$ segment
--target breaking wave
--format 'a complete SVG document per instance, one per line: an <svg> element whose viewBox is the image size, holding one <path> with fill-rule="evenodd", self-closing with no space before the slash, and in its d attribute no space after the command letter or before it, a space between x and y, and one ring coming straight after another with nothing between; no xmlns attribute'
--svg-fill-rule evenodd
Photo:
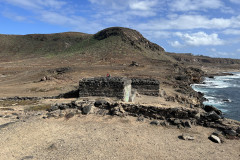
<svg viewBox="0 0 240 160"><path fill-rule="evenodd" d="M202 84L193 84L192 87L195 91L203 93L205 98L208 99L203 103L206 105L211 105L216 107L222 111L225 115L225 117L234 119L239 120L240 120L240 97L239 99L240 93L240 73L238 72L233 72L231 73L235 75L219 76L215 76L214 78L210 78L206 77L203 82Z"/></svg>

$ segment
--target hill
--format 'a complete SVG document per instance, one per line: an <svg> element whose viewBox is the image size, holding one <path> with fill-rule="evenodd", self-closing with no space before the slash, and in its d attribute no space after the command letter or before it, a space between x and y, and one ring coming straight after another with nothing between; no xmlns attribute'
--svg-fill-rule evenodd
<svg viewBox="0 0 240 160"><path fill-rule="evenodd" d="M53 57L55 58L65 56L75 56L86 57L92 61L90 62L95 62L103 60L109 60L114 59L120 61L128 61L132 60L137 61L146 61L157 60L171 62L168 64L180 63L185 67L189 66L194 67L200 67L204 66L209 68L210 66L228 69L239 69L240 60L223 58L213 58L205 56L195 56L191 54L179 54L166 52L162 47L144 38L142 34L135 30L121 27L111 27L100 31L95 34L89 34L78 32L69 32L50 34L40 34L18 35L6 35L0 34L0 60L4 62L15 59L21 59L43 57Z"/></svg>
<svg viewBox="0 0 240 160"><path fill-rule="evenodd" d="M62 54L66 55L77 54L90 54L101 58L106 57L112 56L135 55L140 55L153 58L162 59L172 59L168 56L164 55L164 49L156 44L151 42L145 38L137 31L131 29L119 27L111 27L103 30L93 35L89 34L74 32L70 32L51 34L41 34L19 35L0 35L0 56L10 55L21 56L32 56L53 55L57 55Z"/></svg>

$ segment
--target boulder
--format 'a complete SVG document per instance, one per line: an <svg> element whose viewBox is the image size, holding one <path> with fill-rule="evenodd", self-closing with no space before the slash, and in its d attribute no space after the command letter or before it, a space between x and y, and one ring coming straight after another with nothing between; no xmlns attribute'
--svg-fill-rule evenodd
<svg viewBox="0 0 240 160"><path fill-rule="evenodd" d="M222 134L222 132L218 130L216 130L211 134L217 136L223 135Z"/></svg>
<svg viewBox="0 0 240 160"><path fill-rule="evenodd" d="M52 117L56 118L60 118L59 117L61 113L61 110L59 109L57 110L56 110L49 112L45 115L47 115L47 118L52 118Z"/></svg>
<svg viewBox="0 0 240 160"><path fill-rule="evenodd" d="M240 127L238 127L239 128L235 131L239 134L240 134Z"/></svg>
<svg viewBox="0 0 240 160"><path fill-rule="evenodd" d="M149 123L152 125L160 125L160 122L156 120L154 120Z"/></svg>
<svg viewBox="0 0 240 160"><path fill-rule="evenodd" d="M95 107L107 108L110 104L108 104L110 103L105 100L101 99L98 100L96 100L94 104Z"/></svg>
<svg viewBox="0 0 240 160"><path fill-rule="evenodd" d="M65 115L66 120L67 119L71 119L70 118L74 117L75 114L72 112L68 113Z"/></svg>
<svg viewBox="0 0 240 160"><path fill-rule="evenodd" d="M114 107L111 109L111 113L114 115L121 116L125 116L126 111L125 111L121 105L119 106Z"/></svg>
<svg viewBox="0 0 240 160"><path fill-rule="evenodd" d="M69 107L68 104L61 104L57 107L61 110L65 110L70 108Z"/></svg>
<svg viewBox="0 0 240 160"><path fill-rule="evenodd" d="M51 106L51 108L47 110L47 111L51 112L59 109L58 104L54 104L56 105Z"/></svg>
<svg viewBox="0 0 240 160"><path fill-rule="evenodd" d="M220 117L215 111L210 111L212 112L207 113L206 118L211 121L215 121L221 119L221 115Z"/></svg>
<svg viewBox="0 0 240 160"><path fill-rule="evenodd" d="M86 114L90 114L91 110L92 112L93 106L91 105L87 105L83 107L82 112L82 113L88 115Z"/></svg>
<svg viewBox="0 0 240 160"><path fill-rule="evenodd" d="M224 130L224 134L226 135L233 136L237 136L237 132L234 130L230 129L228 130Z"/></svg>
<svg viewBox="0 0 240 160"><path fill-rule="evenodd" d="M221 143L221 139L217 136L212 134L209 138L212 142L219 143Z"/></svg>
<svg viewBox="0 0 240 160"><path fill-rule="evenodd" d="M175 119L174 121L173 119L173 124L177 125L182 123L179 119Z"/></svg>
<svg viewBox="0 0 240 160"><path fill-rule="evenodd" d="M166 126L165 127L169 126L169 123L166 121L164 120L160 122L161 127L162 126Z"/></svg>
<svg viewBox="0 0 240 160"><path fill-rule="evenodd" d="M194 140L195 139L194 136L183 133L180 137L184 140Z"/></svg>
<svg viewBox="0 0 240 160"><path fill-rule="evenodd" d="M184 127L191 128L192 126L190 121L188 120L186 120L183 124Z"/></svg>
<svg viewBox="0 0 240 160"><path fill-rule="evenodd" d="M221 101L226 102L230 102L230 100L228 99L224 99Z"/></svg>
<svg viewBox="0 0 240 160"><path fill-rule="evenodd" d="M210 112L214 111L215 112L219 115L222 115L222 112L216 108L212 106L206 105L205 104L204 109L206 112Z"/></svg>

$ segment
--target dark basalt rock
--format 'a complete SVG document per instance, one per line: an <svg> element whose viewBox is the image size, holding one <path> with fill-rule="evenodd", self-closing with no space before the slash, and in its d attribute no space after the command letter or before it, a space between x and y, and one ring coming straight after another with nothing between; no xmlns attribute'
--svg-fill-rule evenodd
<svg viewBox="0 0 240 160"><path fill-rule="evenodd" d="M216 121L222 118L222 117L218 115L215 111L212 111L206 114L206 118L211 121Z"/></svg>
<svg viewBox="0 0 240 160"><path fill-rule="evenodd" d="M186 76L176 76L175 79L178 80L183 81L188 79L188 77Z"/></svg>
<svg viewBox="0 0 240 160"><path fill-rule="evenodd" d="M95 107L100 107L98 108L102 107L105 108L109 107L110 104L108 104L110 103L105 100L101 99L100 100L96 100L94 104Z"/></svg>
<svg viewBox="0 0 240 160"><path fill-rule="evenodd" d="M82 113L85 114L89 114L90 113L93 106L91 105L86 105L88 106L84 106L82 110Z"/></svg>
<svg viewBox="0 0 240 160"><path fill-rule="evenodd" d="M62 104L57 107L61 110L69 109L69 105L67 104Z"/></svg>
<svg viewBox="0 0 240 160"><path fill-rule="evenodd" d="M224 130L224 134L227 135L233 136L237 136L237 132L234 130L230 129L228 130Z"/></svg>
<svg viewBox="0 0 240 160"><path fill-rule="evenodd" d="M206 105L205 104L204 109L206 112L212 112L213 111L219 115L222 115L222 112L216 108L212 106Z"/></svg>
<svg viewBox="0 0 240 160"><path fill-rule="evenodd" d="M47 110L47 111L51 112L59 109L59 107L56 103L56 105L51 106L51 108Z"/></svg>
<svg viewBox="0 0 240 160"><path fill-rule="evenodd" d="M240 134L240 127L238 127L239 128L235 131L239 134Z"/></svg>
<svg viewBox="0 0 240 160"><path fill-rule="evenodd" d="M154 120L149 123L152 125L160 125L160 122L156 120Z"/></svg>
<svg viewBox="0 0 240 160"><path fill-rule="evenodd" d="M188 120L184 122L183 125L184 127L191 128L192 126L191 122Z"/></svg>

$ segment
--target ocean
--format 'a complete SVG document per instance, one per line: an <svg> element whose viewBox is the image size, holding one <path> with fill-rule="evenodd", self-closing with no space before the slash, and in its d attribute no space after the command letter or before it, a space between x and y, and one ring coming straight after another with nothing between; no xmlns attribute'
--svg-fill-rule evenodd
<svg viewBox="0 0 240 160"><path fill-rule="evenodd" d="M204 93L204 97L208 100L203 103L206 105L211 105L219 109L223 112L224 117L229 118L240 121L240 72L230 72L234 74L235 75L221 76L216 76L213 78L205 78L203 84L194 84L193 83L192 88L196 91Z"/></svg>

